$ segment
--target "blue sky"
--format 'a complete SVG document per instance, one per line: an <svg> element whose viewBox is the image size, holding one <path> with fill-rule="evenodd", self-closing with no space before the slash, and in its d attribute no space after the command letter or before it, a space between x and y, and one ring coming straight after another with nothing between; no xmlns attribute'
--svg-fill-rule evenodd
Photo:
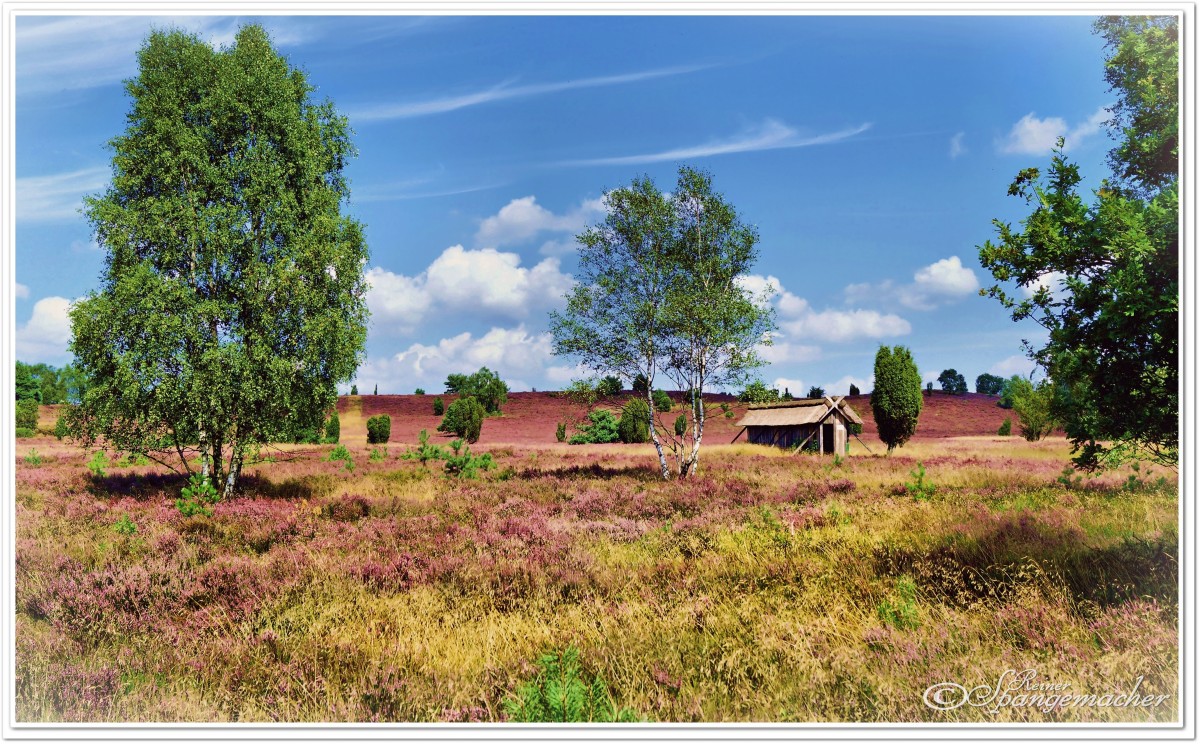
<svg viewBox="0 0 1200 744"><path fill-rule="evenodd" d="M490 366L518 390L560 388L583 371L550 353L546 313L560 305L576 266L573 236L603 216L602 194L646 173L667 191L683 163L709 170L715 186L760 233L760 257L750 286L774 283L780 331L761 377L801 395L811 384L844 394L852 381L867 392L878 345L908 345L928 381L950 366L965 375L1029 373L1019 341L1042 337L1035 323L1014 324L999 304L976 293L991 277L979 266L977 246L995 234L991 219L1018 220L1028 209L1005 191L1020 168L1047 165L1053 138L1063 134L1091 189L1098 185L1111 141L1102 125L1112 98L1103 79L1103 48L1087 17L337 17L21 17L16 22L16 354L23 362L67 363L68 303L97 287L103 259L79 210L82 195L102 191L109 175L107 141L123 131L128 103L120 81L135 74L135 53L151 27L180 26L222 45L246 22L263 22L280 50L350 119L360 156L347 167L353 195L347 211L366 225L372 319L359 389L393 393L440 389L447 374Z"/></svg>

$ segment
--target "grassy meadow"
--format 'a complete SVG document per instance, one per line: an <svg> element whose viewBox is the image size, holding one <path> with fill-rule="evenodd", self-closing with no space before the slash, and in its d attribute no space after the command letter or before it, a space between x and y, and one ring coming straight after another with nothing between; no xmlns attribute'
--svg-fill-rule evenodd
<svg viewBox="0 0 1200 744"><path fill-rule="evenodd" d="M749 444L705 447L699 477L682 483L658 480L651 446L476 445L497 462L476 481L447 477L441 463L399 459L411 441L376 449L346 436L354 465L325 459L333 446L285 446L248 469L240 496L215 505L212 516L183 516L175 504L183 481L156 466L96 460L91 453L44 436L18 440L16 470L16 709L18 721L501 721L517 688L535 677L540 655L575 647L586 674L603 679L614 703L649 721L1023 721L1177 721L1178 497L1173 472L1143 467L1078 482L1061 476L1070 454L1065 442L976 437L915 441L889 457L855 448L849 457L793 456ZM1039 680L1068 685L1071 692L1164 694L1156 707L963 708L936 712L921 701L933 683L992 684L1007 669L1037 669Z"/></svg>

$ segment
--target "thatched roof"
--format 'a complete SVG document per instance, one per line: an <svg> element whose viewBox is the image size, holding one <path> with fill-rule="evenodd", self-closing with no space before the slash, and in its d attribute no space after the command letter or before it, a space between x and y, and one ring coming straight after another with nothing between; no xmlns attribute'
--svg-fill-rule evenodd
<svg viewBox="0 0 1200 744"><path fill-rule="evenodd" d="M819 423L834 406L849 421L861 425L862 421L855 411L841 398L834 400L826 397L760 404L752 404L744 418L737 424L741 426L793 426Z"/></svg>

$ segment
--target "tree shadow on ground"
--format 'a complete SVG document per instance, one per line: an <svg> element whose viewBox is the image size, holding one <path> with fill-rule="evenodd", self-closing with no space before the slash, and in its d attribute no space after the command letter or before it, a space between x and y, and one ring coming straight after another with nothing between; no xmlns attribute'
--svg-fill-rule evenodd
<svg viewBox="0 0 1200 744"><path fill-rule="evenodd" d="M598 463L592 463L587 465L576 465L559 468L526 470L523 475L524 479L533 480L541 478L589 479L610 480L621 478L628 478L642 482L662 481L661 472L655 467L639 465L616 467L602 465Z"/></svg>

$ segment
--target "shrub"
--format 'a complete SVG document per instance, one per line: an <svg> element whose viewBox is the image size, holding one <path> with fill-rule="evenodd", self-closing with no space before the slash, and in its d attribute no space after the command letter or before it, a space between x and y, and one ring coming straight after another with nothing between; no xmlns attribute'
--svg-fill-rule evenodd
<svg viewBox="0 0 1200 744"><path fill-rule="evenodd" d="M856 396L861 394L860 390L855 384L851 383L849 387L849 395Z"/></svg>
<svg viewBox="0 0 1200 744"><path fill-rule="evenodd" d="M650 411L647 401L643 398L636 397L629 400L623 407L618 425L618 436L620 441L626 443L644 443L649 441Z"/></svg>
<svg viewBox="0 0 1200 744"><path fill-rule="evenodd" d="M934 383L930 382L926 384L925 393L927 395L931 395L933 391L933 384Z"/></svg>
<svg viewBox="0 0 1200 744"><path fill-rule="evenodd" d="M435 445L430 445L427 430L421 429L418 435L418 445L416 449L409 449L399 457L406 460L418 460L422 465L426 465L429 460L445 459L448 455L442 448Z"/></svg>
<svg viewBox="0 0 1200 744"><path fill-rule="evenodd" d="M27 399L16 402L15 413L15 424L17 428L31 429L36 431L38 424L39 412L37 399Z"/></svg>
<svg viewBox="0 0 1200 744"><path fill-rule="evenodd" d="M122 514L121 516L113 526L114 530L117 534L128 537L137 534L137 527L128 514Z"/></svg>
<svg viewBox="0 0 1200 744"><path fill-rule="evenodd" d="M325 426L325 442L332 444L338 443L340 439L340 420L338 414L334 411Z"/></svg>
<svg viewBox="0 0 1200 744"><path fill-rule="evenodd" d="M35 448L31 448L29 452L25 455L23 459L26 464L37 467L45 461Z"/></svg>
<svg viewBox="0 0 1200 744"><path fill-rule="evenodd" d="M609 375L601 379L597 386L598 393L603 397L612 397L620 394L623 388L619 377Z"/></svg>
<svg viewBox="0 0 1200 744"><path fill-rule="evenodd" d="M537 662L539 671L533 680L520 685L511 697L504 699L503 708L510 721L539 723L548 722L633 722L639 720L636 712L629 708L615 709L604 680L598 674L589 681L584 674L580 664L578 650L569 646L564 652L543 655Z"/></svg>
<svg viewBox="0 0 1200 744"><path fill-rule="evenodd" d="M381 462L386 458L387 454L386 448L372 448L369 458L369 462Z"/></svg>
<svg viewBox="0 0 1200 744"><path fill-rule="evenodd" d="M819 386L811 386L806 397L811 398L822 398L825 396L825 392L823 388Z"/></svg>
<svg viewBox="0 0 1200 744"><path fill-rule="evenodd" d="M22 427L17 427L15 430L15 438L31 438L37 436L38 432L36 430Z"/></svg>
<svg viewBox="0 0 1200 744"><path fill-rule="evenodd" d="M1006 418L999 428L997 432L999 436L1011 436L1011 425L1012 423L1011 418Z"/></svg>
<svg viewBox="0 0 1200 744"><path fill-rule="evenodd" d="M331 450L330 454L325 459L330 462L337 461L343 461L345 469L349 471L353 471L355 466L350 452L344 445L340 444Z"/></svg>
<svg viewBox="0 0 1200 744"><path fill-rule="evenodd" d="M659 390L655 390L652 395L655 409L659 412L665 413L671 410L673 403L670 397L665 391Z"/></svg>
<svg viewBox="0 0 1200 744"><path fill-rule="evenodd" d="M502 405L507 402L508 387L500 378L498 373L492 372L486 367L481 367L478 371L470 375L456 374L449 374L446 381L446 392L466 397L474 397L483 407L487 414L499 413Z"/></svg>
<svg viewBox="0 0 1200 744"><path fill-rule="evenodd" d="M777 402L779 399L779 394L777 390L773 388L769 388L761 381L757 380L750 383L739 395L739 401L746 403L766 403Z"/></svg>
<svg viewBox="0 0 1200 744"><path fill-rule="evenodd" d="M875 363L875 388L871 395L872 412L877 425L880 438L887 446L889 452L908 441L916 431L919 415L923 404L920 388L920 374L909 350L901 345L891 349L882 345L877 352Z"/></svg>
<svg viewBox="0 0 1200 744"><path fill-rule="evenodd" d="M103 450L97 450L87 465L94 478L101 478L105 477L105 467L109 466L109 462L105 453Z"/></svg>
<svg viewBox="0 0 1200 744"><path fill-rule="evenodd" d="M939 384L944 392L955 395L965 394L968 390L964 376L953 368L942 371L938 379Z"/></svg>
<svg viewBox="0 0 1200 744"><path fill-rule="evenodd" d="M61 412L55 424L53 432L55 437L60 440L71 435L70 429L66 412Z"/></svg>
<svg viewBox="0 0 1200 744"><path fill-rule="evenodd" d="M559 442L564 442L566 439L566 422L558 422L556 429L556 440Z"/></svg>
<svg viewBox="0 0 1200 744"><path fill-rule="evenodd" d="M649 384L646 376L639 373L634 379L632 385L632 391L636 394L645 395L649 388Z"/></svg>
<svg viewBox="0 0 1200 744"><path fill-rule="evenodd" d="M787 387L785 387L784 392L780 396L780 401L790 401L794 400L794 396L790 393L790 389Z"/></svg>
<svg viewBox="0 0 1200 744"><path fill-rule="evenodd" d="M1011 387L1012 410L1017 416L1021 435L1028 441L1037 441L1052 433L1057 426L1053 417L1052 408L1054 391L1052 383L1047 380L1040 381L1036 387L1027 380L1021 378L1020 384L1014 381Z"/></svg>
<svg viewBox="0 0 1200 744"><path fill-rule="evenodd" d="M930 481L926 480L926 470L922 463L918 462L917 469L910 471L911 480L905 484L905 490L912 495L915 500L928 500L934 495L936 488Z"/></svg>
<svg viewBox="0 0 1200 744"><path fill-rule="evenodd" d="M426 391L422 388L419 387L415 389L414 394L417 395L422 396L426 394Z"/></svg>
<svg viewBox="0 0 1200 744"><path fill-rule="evenodd" d="M919 625L916 601L916 585L909 576L901 576L896 582L894 594L882 602L878 608L878 615L881 621L900 630L916 629Z"/></svg>
<svg viewBox="0 0 1200 744"><path fill-rule="evenodd" d="M674 432L677 437L682 437L686 431L687 425L686 415L680 414L674 422Z"/></svg>
<svg viewBox="0 0 1200 744"><path fill-rule="evenodd" d="M469 443L476 443L480 436L483 419L486 413L483 405L473 397L469 396L455 400L446 411L444 419L438 427L438 431L450 433L465 440Z"/></svg>
<svg viewBox="0 0 1200 744"><path fill-rule="evenodd" d="M349 395L353 396L357 396L359 394L358 391L356 384L352 384Z"/></svg>
<svg viewBox="0 0 1200 744"><path fill-rule="evenodd" d="M601 444L619 441L618 421L611 411L603 409L593 411L588 414L589 423L579 427L579 432L570 438L568 444Z"/></svg>
<svg viewBox="0 0 1200 744"><path fill-rule="evenodd" d="M432 407L434 415L440 416L444 414L445 407L443 399L440 397L436 397L433 402Z"/></svg>
<svg viewBox="0 0 1200 744"><path fill-rule="evenodd" d="M987 373L977 376L975 383L975 392L980 394L993 395L999 395L1002 391L1005 382L1004 378Z"/></svg>
<svg viewBox="0 0 1200 744"><path fill-rule="evenodd" d="M378 386L376 383L373 390L373 395L378 395Z"/></svg>
<svg viewBox="0 0 1200 744"><path fill-rule="evenodd" d="M490 452L479 455L472 455L468 446L464 447L461 440L454 440L450 444L455 453L446 457L445 471L447 475L464 479L477 479L479 470L490 470L495 464Z"/></svg>
<svg viewBox="0 0 1200 744"><path fill-rule="evenodd" d="M1014 375L1003 382L1000 391L1000 399L997 404L1000 408L1009 409L1013 409L1013 396L1016 391L1024 389L1032 384L1029 380L1019 375Z"/></svg>
<svg viewBox="0 0 1200 744"><path fill-rule="evenodd" d="M388 442L390 438L391 424L391 417L387 414L380 414L369 418L367 422L368 439L368 443L373 444L384 444Z"/></svg>
<svg viewBox="0 0 1200 744"><path fill-rule="evenodd" d="M181 489L181 497L175 500L176 509L184 516L189 517L197 515L212 516L213 512L211 506L220 500L220 494L208 478L198 473L193 473L189 479L189 484Z"/></svg>

